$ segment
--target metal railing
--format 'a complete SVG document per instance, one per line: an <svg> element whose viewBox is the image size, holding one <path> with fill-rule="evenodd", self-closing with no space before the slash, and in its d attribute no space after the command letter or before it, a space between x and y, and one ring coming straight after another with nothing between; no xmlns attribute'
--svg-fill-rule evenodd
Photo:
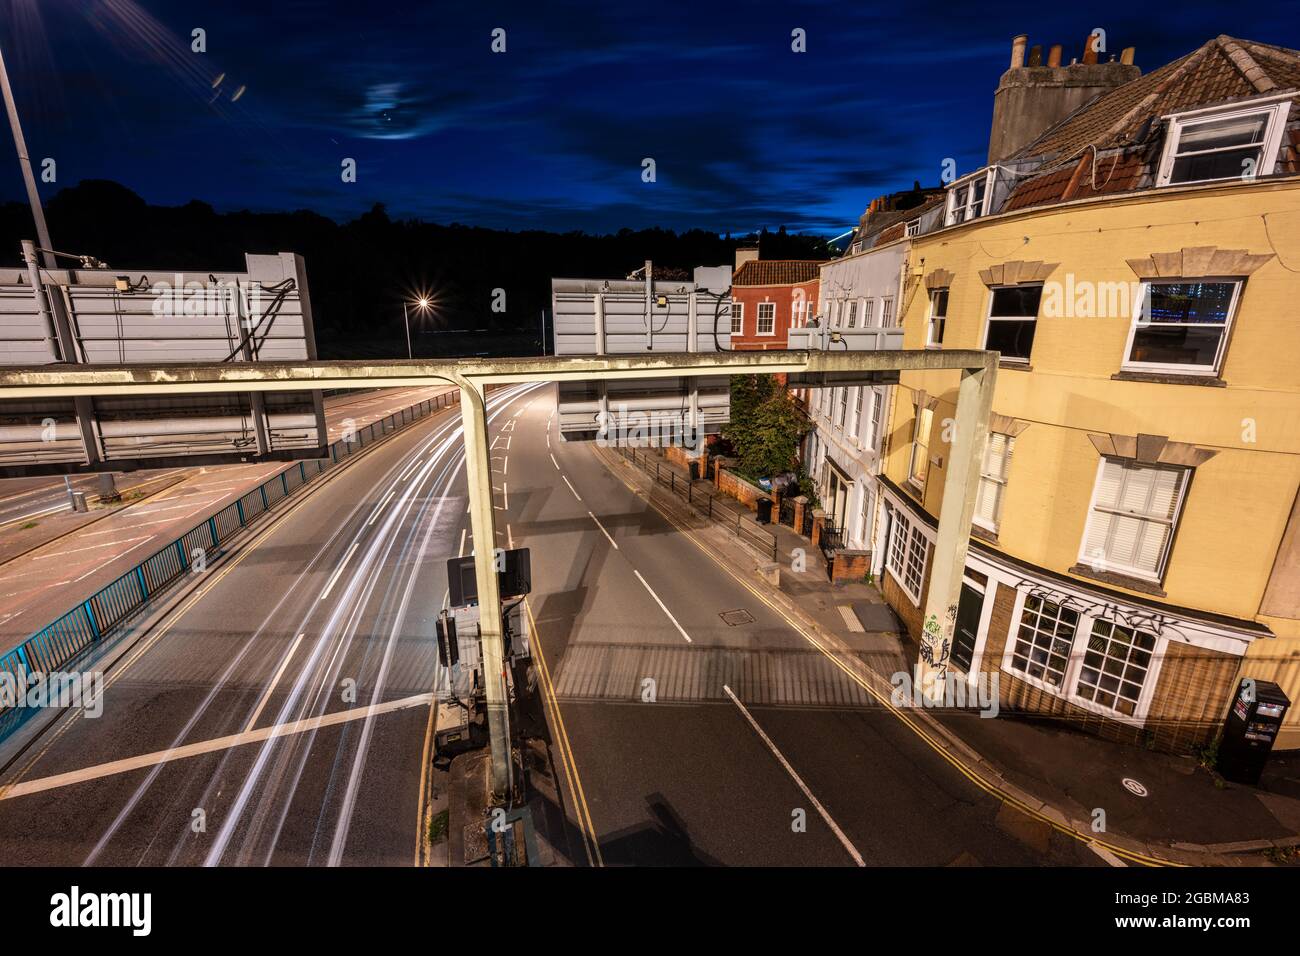
<svg viewBox="0 0 1300 956"><path fill-rule="evenodd" d="M618 446L617 451L630 461L639 466L659 484L667 488L697 513L728 528L740 539L771 560L776 561L777 549L777 537L767 531L752 518L747 510L737 504L730 504L734 499L713 490L702 480L692 481L689 476L681 474L680 469L645 449L631 446Z"/></svg>
<svg viewBox="0 0 1300 956"><path fill-rule="evenodd" d="M68 665L137 614L191 570L197 560L205 566L214 551L316 477L385 436L437 410L459 403L459 391L453 390L390 414L329 445L327 458L298 461L200 523L10 651L0 656L0 692L12 687L18 693L0 693L0 739L20 723L30 674L44 677Z"/></svg>

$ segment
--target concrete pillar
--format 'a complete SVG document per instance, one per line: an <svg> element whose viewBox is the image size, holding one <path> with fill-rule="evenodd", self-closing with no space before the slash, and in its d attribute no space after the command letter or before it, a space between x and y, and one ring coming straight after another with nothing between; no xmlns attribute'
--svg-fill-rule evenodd
<svg viewBox="0 0 1300 956"><path fill-rule="evenodd" d="M949 453L928 593L924 613L920 657L917 673L922 690L933 701L943 697L969 543L974 506L978 490L996 377L996 368L963 370L959 387L952 442Z"/></svg>
<svg viewBox="0 0 1300 956"><path fill-rule="evenodd" d="M495 559L496 538L491 465L487 438L488 428L484 395L480 387L461 380L460 390L471 529L473 535L476 582L479 603L483 677L489 724L492 791L497 799L508 798L513 792L511 746L503 642L501 605Z"/></svg>

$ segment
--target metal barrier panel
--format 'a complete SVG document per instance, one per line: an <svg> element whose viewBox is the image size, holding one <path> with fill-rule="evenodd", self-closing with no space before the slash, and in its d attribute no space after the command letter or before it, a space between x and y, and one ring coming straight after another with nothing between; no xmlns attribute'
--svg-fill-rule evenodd
<svg viewBox="0 0 1300 956"><path fill-rule="evenodd" d="M105 633L143 604L146 596L142 591L140 577L132 570L104 588L91 597L89 601L100 633Z"/></svg>
<svg viewBox="0 0 1300 956"><path fill-rule="evenodd" d="M218 541L224 541L237 531L243 527L240 518L240 510L238 504L231 504L215 515L213 521L217 530Z"/></svg>
<svg viewBox="0 0 1300 956"><path fill-rule="evenodd" d="M286 496L286 493L282 483L277 477L263 484L261 487L265 490L268 506L273 504Z"/></svg>
<svg viewBox="0 0 1300 956"><path fill-rule="evenodd" d="M206 522L183 535L180 540L181 552L183 556L183 565L188 565L195 551L200 549L205 550L216 547L217 542L213 537L210 525Z"/></svg>
<svg viewBox="0 0 1300 956"><path fill-rule="evenodd" d="M147 559L140 567L147 590L150 595L174 581L183 573L184 569L179 553L174 545L169 546Z"/></svg>
<svg viewBox="0 0 1300 956"><path fill-rule="evenodd" d="M245 521L249 521L258 516L266 510L260 490L256 489L240 499L244 511Z"/></svg>

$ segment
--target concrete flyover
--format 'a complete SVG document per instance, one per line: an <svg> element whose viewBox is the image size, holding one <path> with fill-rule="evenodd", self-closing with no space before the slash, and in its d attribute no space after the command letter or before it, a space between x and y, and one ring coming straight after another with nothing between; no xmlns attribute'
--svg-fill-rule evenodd
<svg viewBox="0 0 1300 956"><path fill-rule="evenodd" d="M961 372L951 450L942 500L931 583L926 602L919 680L927 695L942 696L954 628L998 365L998 352L979 350L851 350L832 341L826 350L687 353L441 360L333 361L147 366L62 366L16 367L0 370L0 396L17 399L146 394L284 391L288 390L428 386L431 380L451 382L460 388L472 533L477 541L496 541L484 389L495 384L612 379L676 378L720 374L784 374L798 376L801 388L850 385L906 370L956 370ZM493 788L502 798L512 790L499 592L492 554L483 548L476 556L476 580L480 602L484 673L492 747Z"/></svg>

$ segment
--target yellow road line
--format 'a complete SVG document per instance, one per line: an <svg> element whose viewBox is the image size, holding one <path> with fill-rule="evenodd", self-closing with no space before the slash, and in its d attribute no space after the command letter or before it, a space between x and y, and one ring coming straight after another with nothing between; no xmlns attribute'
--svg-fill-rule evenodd
<svg viewBox="0 0 1300 956"><path fill-rule="evenodd" d="M556 743L560 746L561 757L573 801L578 824L588 857L589 865L603 867L603 858L574 758L554 687L541 645L540 633L529 602L526 598L524 603L532 629L534 647L543 683L544 701L549 704L555 719L556 731Z"/></svg>
<svg viewBox="0 0 1300 956"><path fill-rule="evenodd" d="M1148 866L1182 867L1186 864L1145 855L1099 839L1094 836L1086 836L1031 807L996 786L952 755L942 744L893 703L890 698L882 695L842 662L839 656L806 632L805 626L729 566L710 548L697 538L693 531L618 474L602 456L601 460L631 492L655 509L733 579L784 619L792 629L830 660L833 664L895 716L952 766L979 788L1034 819L1044 823L1086 845L1095 844L1122 858Z"/></svg>

